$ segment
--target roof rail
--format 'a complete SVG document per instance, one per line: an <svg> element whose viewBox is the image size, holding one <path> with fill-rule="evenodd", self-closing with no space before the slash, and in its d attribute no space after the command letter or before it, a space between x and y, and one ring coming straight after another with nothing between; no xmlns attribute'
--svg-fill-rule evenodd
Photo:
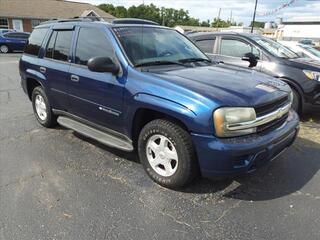
<svg viewBox="0 0 320 240"><path fill-rule="evenodd" d="M101 19L100 17L91 16L89 17L76 17L68 19L53 19L43 22L40 23L40 25L42 25L52 23L70 22L92 22L97 20L98 19L102 20Z"/></svg>
<svg viewBox="0 0 320 240"><path fill-rule="evenodd" d="M133 18L121 18L119 19L115 19L110 22L113 24L138 24L155 25L160 25L156 22L152 21L143 19Z"/></svg>

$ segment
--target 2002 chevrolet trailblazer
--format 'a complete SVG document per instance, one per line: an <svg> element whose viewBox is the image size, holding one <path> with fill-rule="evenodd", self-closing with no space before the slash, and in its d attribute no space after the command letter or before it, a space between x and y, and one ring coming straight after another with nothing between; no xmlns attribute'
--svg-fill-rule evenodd
<svg viewBox="0 0 320 240"><path fill-rule="evenodd" d="M257 72L244 69L219 65L212 62L189 40L175 30L155 25L149 22L129 21L117 21L113 23L96 22L78 19L48 22L37 27L33 32L20 62L21 85L32 102L36 118L44 127L52 127L57 122L61 125L74 130L112 147L128 151L137 150L144 169L154 181L164 186L172 188L182 187L188 183L198 174L206 177L219 176L227 176L254 171L258 166L273 159L294 142L298 131L298 115L291 109L292 93L287 84Z"/></svg>

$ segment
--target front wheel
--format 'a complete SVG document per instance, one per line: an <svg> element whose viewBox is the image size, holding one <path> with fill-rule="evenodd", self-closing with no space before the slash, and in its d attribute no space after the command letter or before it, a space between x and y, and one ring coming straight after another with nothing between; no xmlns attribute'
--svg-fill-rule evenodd
<svg viewBox="0 0 320 240"><path fill-rule="evenodd" d="M152 179L159 184L165 187L172 188L179 188L184 186L188 183L191 182L198 172L196 156L191 139L190 134L185 129L174 123L163 119L159 119L150 122L143 128L140 134L138 142L138 151L141 162L145 170Z"/></svg>

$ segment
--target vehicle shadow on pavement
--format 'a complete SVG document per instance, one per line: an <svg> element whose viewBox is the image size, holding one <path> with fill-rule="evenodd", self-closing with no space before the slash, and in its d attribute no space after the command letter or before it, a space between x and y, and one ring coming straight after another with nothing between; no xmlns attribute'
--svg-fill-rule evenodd
<svg viewBox="0 0 320 240"><path fill-rule="evenodd" d="M298 138L294 145L289 148L284 154L265 166L253 173L231 179L217 181L205 179L198 179L187 188L182 191L184 192L202 194L214 193L223 190L223 196L227 198L237 199L247 201L264 201L278 198L297 192L307 184L314 176L320 168L320 144L302 138ZM231 187L231 191L227 189L231 184L237 187Z"/></svg>
<svg viewBox="0 0 320 240"><path fill-rule="evenodd" d="M313 178L320 168L320 144L300 137L298 137L295 143L282 155L269 164L251 174L233 178L214 180L205 179L200 177L196 179L187 187L179 190L180 192L200 194L213 194L222 191L223 197L248 201L261 201L275 199L297 192ZM96 141L75 132L73 134L77 137L92 144L101 149L121 158L134 162L139 163L139 159L136 152L130 153L108 147ZM230 186L231 190L227 190Z"/></svg>
<svg viewBox="0 0 320 240"><path fill-rule="evenodd" d="M303 138L299 137L293 146L285 153L273 162L249 176L238 177L236 180L240 185L235 189L224 195L228 198L238 199L248 201L261 201L274 199L298 192L301 189L313 178L320 168L320 144Z"/></svg>

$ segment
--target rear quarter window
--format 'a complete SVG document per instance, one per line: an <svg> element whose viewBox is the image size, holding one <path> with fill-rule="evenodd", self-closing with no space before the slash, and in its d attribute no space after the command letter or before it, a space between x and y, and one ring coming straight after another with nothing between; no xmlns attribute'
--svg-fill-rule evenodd
<svg viewBox="0 0 320 240"><path fill-rule="evenodd" d="M41 47L43 41L45 37L48 30L48 28L38 28L34 30L30 36L28 43L25 49L24 53L36 56L38 56L39 51Z"/></svg>

